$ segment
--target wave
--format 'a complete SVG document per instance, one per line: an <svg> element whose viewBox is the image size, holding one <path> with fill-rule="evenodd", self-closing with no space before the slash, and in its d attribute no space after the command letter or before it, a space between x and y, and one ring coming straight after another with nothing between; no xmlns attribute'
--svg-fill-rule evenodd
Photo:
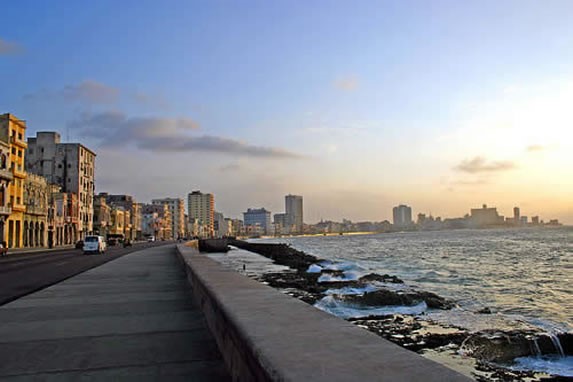
<svg viewBox="0 0 573 382"><path fill-rule="evenodd" d="M345 319L350 318L359 318L374 315L406 314L411 315L416 315L425 312L428 308L425 302L422 302L416 305L410 306L394 306L372 307L347 303L337 300L334 296L330 295L318 301L314 306L319 309L334 315Z"/></svg>

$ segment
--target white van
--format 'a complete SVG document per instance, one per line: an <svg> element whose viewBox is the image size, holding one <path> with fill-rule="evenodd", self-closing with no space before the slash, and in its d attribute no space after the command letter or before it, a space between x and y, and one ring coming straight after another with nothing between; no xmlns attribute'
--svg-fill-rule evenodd
<svg viewBox="0 0 573 382"><path fill-rule="evenodd" d="M106 244L103 236L98 236L92 235L94 236L86 236L84 239L84 243L83 248L84 254L94 253L98 253L103 254L106 249Z"/></svg>

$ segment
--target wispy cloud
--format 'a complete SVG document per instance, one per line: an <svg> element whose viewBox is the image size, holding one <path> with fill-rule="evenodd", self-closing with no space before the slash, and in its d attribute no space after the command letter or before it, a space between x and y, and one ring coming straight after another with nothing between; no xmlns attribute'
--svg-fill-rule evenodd
<svg viewBox="0 0 573 382"><path fill-rule="evenodd" d="M57 90L49 90L45 89L25 95L23 99L37 101L49 101L55 99L62 99L69 102L77 102L89 104L110 104L114 103L118 100L120 93L119 89L93 80L86 80L76 84L72 84L66 85L62 88Z"/></svg>
<svg viewBox="0 0 573 382"><path fill-rule="evenodd" d="M65 86L61 91L61 95L67 100L94 103L113 103L118 100L119 93L119 89L113 87L93 80L86 80L78 84L70 85Z"/></svg>
<svg viewBox="0 0 573 382"><path fill-rule="evenodd" d="M140 91L133 92L122 90L116 87L97 81L88 79L78 83L68 84L59 89L44 89L24 95L24 99L34 101L43 101L62 100L73 103L80 103L90 105L107 105L116 104L120 101L125 101L149 107L164 109L168 108L168 103L161 95L150 94Z"/></svg>
<svg viewBox="0 0 573 382"><path fill-rule="evenodd" d="M232 163L232 164L225 165L218 168L219 171L223 173L235 172L240 170L241 168L242 167L238 164L236 164Z"/></svg>
<svg viewBox="0 0 573 382"><path fill-rule="evenodd" d="M540 145L531 145L526 148L526 150L529 152L537 152L542 151L546 149L544 146Z"/></svg>
<svg viewBox="0 0 573 382"><path fill-rule="evenodd" d="M15 43L9 42L0 38L0 55L11 55L19 53L22 51L22 47L19 45Z"/></svg>
<svg viewBox="0 0 573 382"><path fill-rule="evenodd" d="M354 76L346 76L348 77L343 77L339 78L334 81L334 86L338 89L344 91L348 91L348 92L356 90L359 86L359 82L358 79Z"/></svg>
<svg viewBox="0 0 573 382"><path fill-rule="evenodd" d="M516 166L514 162L508 161L488 161L484 158L479 156L471 159L464 160L453 169L472 174L481 173L485 173L498 172L510 170L514 169Z"/></svg>
<svg viewBox="0 0 573 382"><path fill-rule="evenodd" d="M140 117L129 117L119 111L110 111L95 114L84 113L76 120L69 123L69 127L76 129L82 134L100 140L101 144L109 146L120 146L133 145L139 149L156 152L170 153L177 152L191 152L195 151L220 153L232 155L271 158L286 158L295 159L304 157L293 152L278 148L253 145L245 142L229 138L209 135L195 136L188 134L193 131L199 129L199 124L195 121L188 118Z"/></svg>

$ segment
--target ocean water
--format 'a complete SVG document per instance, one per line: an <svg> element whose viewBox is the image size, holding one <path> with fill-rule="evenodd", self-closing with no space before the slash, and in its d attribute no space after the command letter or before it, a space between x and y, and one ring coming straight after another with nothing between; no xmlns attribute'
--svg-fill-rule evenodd
<svg viewBox="0 0 573 382"><path fill-rule="evenodd" d="M524 322L542 328L549 332L573 332L573 227L548 228L501 229L395 233L390 234L322 236L263 239L267 242L282 242L320 258L342 263L351 273L352 279L371 272L394 275L404 280L407 285L432 292L457 302L460 307L459 318L471 328L471 319L466 313L489 307L495 314L491 319ZM331 306L335 313L342 307L333 307L334 302L330 300L322 302L327 311ZM455 314L448 314L449 319L455 319Z"/></svg>

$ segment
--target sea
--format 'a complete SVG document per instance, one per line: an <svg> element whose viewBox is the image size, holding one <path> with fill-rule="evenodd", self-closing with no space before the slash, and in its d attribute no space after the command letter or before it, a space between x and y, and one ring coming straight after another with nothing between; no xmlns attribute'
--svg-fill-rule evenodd
<svg viewBox="0 0 573 382"><path fill-rule="evenodd" d="M425 306L395 307L395 313L428 315L435 321L476 331L492 329L506 330L527 328L532 326L554 334L573 331L573 227L456 230L373 234L351 234L322 236L309 236L257 239L263 242L284 243L326 261L316 267L344 270L344 279L351 280L372 272L397 276L404 281L407 287L432 292L456 302L459 307L451 311L431 312ZM524 368L573 377L573 357L569 356L559 360L534 358L522 360ZM343 318L392 313L386 306L381 311L363 310L356 306L346 306L327 295L316 307ZM356 290L338 291L333 294L365 292ZM494 314L475 314L486 308ZM237 264L245 260L243 254Z"/></svg>

